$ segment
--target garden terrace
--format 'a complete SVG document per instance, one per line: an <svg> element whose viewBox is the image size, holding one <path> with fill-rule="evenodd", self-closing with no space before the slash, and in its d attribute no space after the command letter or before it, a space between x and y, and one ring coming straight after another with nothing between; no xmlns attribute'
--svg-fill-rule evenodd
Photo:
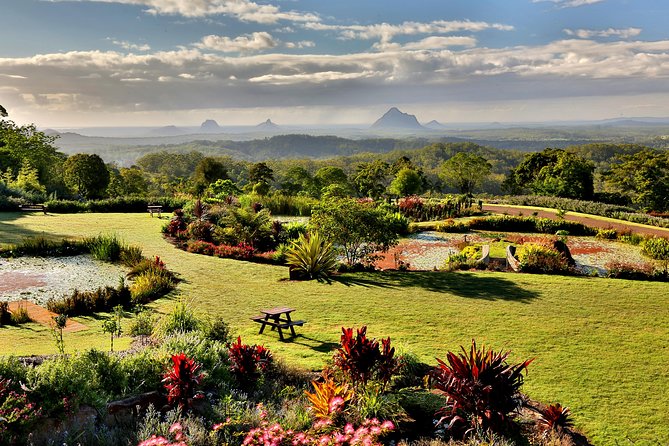
<svg viewBox="0 0 669 446"><path fill-rule="evenodd" d="M669 295L667 284L606 279L481 272L451 273L361 273L340 275L330 284L286 281L287 268L190 254L174 248L159 234L163 221L143 215L113 214L35 215L0 213L0 243L14 243L26 236L47 233L55 238L96 235L101 231L114 231L127 243L141 246L146 256L158 255L184 279L178 288L196 311L224 317L246 342L264 344L277 356L308 369L320 369L339 340L342 326L368 326L371 333L392 338L394 344L416 354L428 363L474 338L498 349L512 349L514 361L536 357L524 389L534 399L547 402L557 401L572 408L576 425L596 444L615 444L627 439L642 443L666 442L669 438L667 375L669 332ZM276 337L257 334L258 325L249 320L258 310L277 304L299 309L301 318L309 321L292 341L280 342ZM0 354L40 354L56 352L47 329L31 323L29 329L10 327L0 329L2 341ZM66 339L67 350L108 347L108 336L100 332L100 322L92 318L76 318L92 328L88 331L73 333ZM149 306L159 312L172 311L174 300L163 297ZM127 347L129 338L118 339L117 348Z"/></svg>

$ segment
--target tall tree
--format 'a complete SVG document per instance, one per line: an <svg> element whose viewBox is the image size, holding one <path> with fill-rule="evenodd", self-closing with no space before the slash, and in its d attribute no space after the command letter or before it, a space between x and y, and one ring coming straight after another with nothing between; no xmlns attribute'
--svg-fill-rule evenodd
<svg viewBox="0 0 669 446"><path fill-rule="evenodd" d="M268 184L274 180L274 173L272 169L264 162L260 162L252 165L249 170L249 179L252 184L260 183L264 183Z"/></svg>
<svg viewBox="0 0 669 446"><path fill-rule="evenodd" d="M371 162L359 164L356 170L356 174L353 180L358 193L362 196L377 199L381 197L385 191L388 184L389 168L389 164L378 159Z"/></svg>
<svg viewBox="0 0 669 446"><path fill-rule="evenodd" d="M616 158L614 163L605 175L606 183L632 198L633 202L637 204L646 210L665 211L669 210L669 152L647 149L632 155L621 155Z"/></svg>
<svg viewBox="0 0 669 446"><path fill-rule="evenodd" d="M197 194L201 194L210 184L218 180L227 179L228 177L227 170L224 164L212 157L204 157L196 166L193 176L193 183Z"/></svg>
<svg viewBox="0 0 669 446"><path fill-rule="evenodd" d="M492 166L485 158L471 153L463 152L459 152L442 164L440 175L443 180L449 185L457 189L464 194L470 194L474 192L476 188L480 187L489 176L491 172Z"/></svg>
<svg viewBox="0 0 669 446"><path fill-rule="evenodd" d="M404 166L397 174L391 183L389 189L392 194L400 196L404 196L422 193L423 184L423 180L420 174L415 170Z"/></svg>
<svg viewBox="0 0 669 446"><path fill-rule="evenodd" d="M107 188L110 180L110 174L103 160L97 154L77 154L68 158L63 165L63 174L66 185L75 193L87 198L94 198L102 196Z"/></svg>
<svg viewBox="0 0 669 446"><path fill-rule="evenodd" d="M590 161L573 153L560 149L552 149L548 148L543 151L526 155L524 160L515 168L511 170L504 182L504 187L508 192L517 193L525 189L529 189L536 194L588 200L594 196L594 164Z"/></svg>

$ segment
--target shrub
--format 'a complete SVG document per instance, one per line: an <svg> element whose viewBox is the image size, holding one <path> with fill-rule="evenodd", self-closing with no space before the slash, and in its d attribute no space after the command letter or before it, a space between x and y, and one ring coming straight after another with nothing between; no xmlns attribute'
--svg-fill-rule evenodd
<svg viewBox="0 0 669 446"><path fill-rule="evenodd" d="M33 321L29 314L25 306L19 305L17 309L11 313L11 320L12 324L17 325L27 323Z"/></svg>
<svg viewBox="0 0 669 446"><path fill-rule="evenodd" d="M11 314L9 311L9 306L8 302L4 301L0 301L0 326L7 325L11 324Z"/></svg>
<svg viewBox="0 0 669 446"><path fill-rule="evenodd" d="M385 386L399 368L398 360L394 356L395 349L391 347L390 338L382 339L381 344L375 339L370 339L366 337L367 326L357 329L357 335L353 336L353 328L342 328L341 346L336 352L333 359L336 367L344 373L347 378L354 384L363 386L371 379L378 379Z"/></svg>
<svg viewBox="0 0 669 446"><path fill-rule="evenodd" d="M619 234L618 239L622 242L631 244L636 246L641 244L645 239L645 238L642 234L634 233L630 231L626 231Z"/></svg>
<svg viewBox="0 0 669 446"><path fill-rule="evenodd" d="M524 244L516 251L520 264L520 270L524 272L546 274L565 273L571 271L568 261L564 255L553 249L544 246L533 244Z"/></svg>
<svg viewBox="0 0 669 446"><path fill-rule="evenodd" d="M469 227L466 223L450 219L436 225L435 230L439 232L452 233L463 233L469 231Z"/></svg>
<svg viewBox="0 0 669 446"><path fill-rule="evenodd" d="M312 381L312 385L314 389L313 394L305 390L305 395L311 404L310 409L313 415L318 419L331 419L334 415L342 410L344 405L353 397L353 392L349 390L348 385L344 384L337 384L332 377L325 376L322 382Z"/></svg>
<svg viewBox="0 0 669 446"><path fill-rule="evenodd" d="M48 310L58 314L71 316L88 315L97 312L110 311L118 305L128 309L131 305L131 293L129 289L121 279L118 288L108 287L102 287L92 291L81 291L75 290L71 295L58 299L53 298L48 300L46 306Z"/></svg>
<svg viewBox="0 0 669 446"><path fill-rule="evenodd" d="M445 263L444 268L445 270L450 271L461 269L471 269L479 266L481 257L481 248L473 245L467 245L458 253L449 255L449 256Z"/></svg>
<svg viewBox="0 0 669 446"><path fill-rule="evenodd" d="M25 391L18 391L20 387L14 386L11 380L0 377L0 443L5 444L14 444L28 435L32 426L42 415L41 409L33 402L30 399Z"/></svg>
<svg viewBox="0 0 669 446"><path fill-rule="evenodd" d="M125 246L120 255L120 260L122 264L128 267L133 267L139 263L144 259L142 255L142 248L138 246Z"/></svg>
<svg viewBox="0 0 669 446"><path fill-rule="evenodd" d="M285 243L296 240L300 237L299 236L307 233L307 224L299 222L289 222L281 225L281 230L279 233L279 243Z"/></svg>
<svg viewBox="0 0 669 446"><path fill-rule="evenodd" d="M132 336L150 336L153 334L155 319L151 312L147 310L143 310L138 312L134 319L130 322L129 333Z"/></svg>
<svg viewBox="0 0 669 446"><path fill-rule="evenodd" d="M211 242L198 240L193 240L187 242L186 249L188 252L213 256L217 248L217 246Z"/></svg>
<svg viewBox="0 0 669 446"><path fill-rule="evenodd" d="M337 255L331 243L322 238L317 231L306 236L301 234L297 242L293 242L293 246L288 251L286 255L286 261L291 269L298 272L298 276L310 279L321 279L326 278L335 271L338 262Z"/></svg>
<svg viewBox="0 0 669 446"><path fill-rule="evenodd" d="M214 225L207 221L199 220L195 220L189 224L187 228L187 232L190 238L196 240L208 242L212 242L214 230Z"/></svg>
<svg viewBox="0 0 669 446"><path fill-rule="evenodd" d="M163 233L169 236L175 236L179 233L186 231L187 227L187 223L182 209L178 209L174 211L174 215L166 225L162 229Z"/></svg>
<svg viewBox="0 0 669 446"><path fill-rule="evenodd" d="M175 280L173 275L168 270L155 268L144 271L136 277L130 288L132 304L146 304L165 295L175 288Z"/></svg>
<svg viewBox="0 0 669 446"><path fill-rule="evenodd" d="M596 230L580 223L563 220L559 221L546 218L527 217L502 215L503 216L492 216L475 218L469 221L468 225L470 229L474 229L507 232L533 232L554 234L558 231L564 230L573 235L596 235Z"/></svg>
<svg viewBox="0 0 669 446"><path fill-rule="evenodd" d="M87 239L84 242L93 257L98 260L113 262L120 261L121 254L125 247L115 234L111 235L100 235L96 237Z"/></svg>
<svg viewBox="0 0 669 446"><path fill-rule="evenodd" d="M215 248L214 253L217 257L224 258L228 258L240 260L249 260L253 258L255 252L254 248L250 245L243 243L241 243L235 246L225 245L220 245Z"/></svg>
<svg viewBox="0 0 669 446"><path fill-rule="evenodd" d="M616 230L614 229L600 229L598 230L597 231L596 238L604 240L614 240L617 238L618 234Z"/></svg>
<svg viewBox="0 0 669 446"><path fill-rule="evenodd" d="M278 245L276 249L272 255L272 260L276 262L281 264L285 263L286 259L286 256L290 248L289 246L283 243Z"/></svg>
<svg viewBox="0 0 669 446"><path fill-rule="evenodd" d="M174 406L177 405L183 410L187 410L191 405L193 399L201 398L204 395L197 393L197 388L200 384L204 375L200 371L201 366L192 359L187 357L184 353L171 356L172 366L164 376L163 382L167 393L168 403Z"/></svg>
<svg viewBox="0 0 669 446"><path fill-rule="evenodd" d="M160 325L160 332L165 336L177 333L181 333L194 331L198 331L202 326L202 322L188 306L185 301L179 301L172 312L164 316Z"/></svg>
<svg viewBox="0 0 669 446"><path fill-rule="evenodd" d="M506 362L510 352L496 352L483 346L479 349L473 340L469 353L461 346L462 353L458 354L451 352L447 353L447 362L438 359L438 366L430 372L430 382L447 397L447 404L436 414L441 417L439 424L444 425L453 436L462 437L474 432L489 430L500 434L507 427L521 404L520 388L523 382L522 372L527 369L532 359L511 366Z"/></svg>
<svg viewBox="0 0 669 446"><path fill-rule="evenodd" d="M642 253L651 258L655 260L665 261L665 262L669 261L669 239L664 238L660 237L653 237L645 240L641 243Z"/></svg>
<svg viewBox="0 0 669 446"><path fill-rule="evenodd" d="M548 431L559 431L573 426L573 422L571 419L571 410L567 407L563 407L558 403L546 407L546 408L540 411L540 415L538 421L538 425L541 430Z"/></svg>
<svg viewBox="0 0 669 446"><path fill-rule="evenodd" d="M39 236L37 237L30 237L25 239L19 244L10 246L9 248L0 248L0 257L38 256L43 257L55 257L77 255L88 252L88 250L83 242L73 241L64 239L60 241L55 241L49 240L44 237Z"/></svg>
<svg viewBox="0 0 669 446"><path fill-rule="evenodd" d="M241 337L238 337L236 342L232 343L229 350L230 369L240 384L246 387L256 383L259 377L272 365L273 359L271 352L263 346L242 344Z"/></svg>
<svg viewBox="0 0 669 446"><path fill-rule="evenodd" d="M204 328L204 334L206 338L211 340L218 341L222 343L226 343L230 341L230 328L226 321L221 317L219 316L212 319L207 322Z"/></svg>
<svg viewBox="0 0 669 446"><path fill-rule="evenodd" d="M655 269L653 265L649 263L638 264L620 261L614 261L606 264L605 267L608 270L607 277L612 278L635 280L653 280L655 277Z"/></svg>

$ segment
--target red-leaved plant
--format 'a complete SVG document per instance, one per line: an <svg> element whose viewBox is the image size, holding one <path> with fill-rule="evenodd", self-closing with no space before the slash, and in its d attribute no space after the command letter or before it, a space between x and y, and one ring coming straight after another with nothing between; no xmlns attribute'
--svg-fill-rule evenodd
<svg viewBox="0 0 669 446"><path fill-rule="evenodd" d="M262 345L251 345L243 344L239 336L236 341L232 343L229 349L229 358L231 365L231 370L239 382L244 386L249 386L255 384L261 374L269 368L272 363L273 359L271 352Z"/></svg>
<svg viewBox="0 0 669 446"><path fill-rule="evenodd" d="M171 357L173 364L169 371L164 376L163 383L168 393L168 403L173 406L178 405L182 410L186 410L190 407L192 400L202 398L202 394L197 392L197 388L200 384L204 376L200 371L200 365L196 363L193 359L187 357L184 353L180 353Z"/></svg>
<svg viewBox="0 0 669 446"><path fill-rule="evenodd" d="M365 335L368 327L364 326L357 330L357 335L353 336L353 328L342 328L341 346L334 355L334 364L349 378L352 383L365 385L371 378L379 379L385 386L399 367L399 363L394 354L395 350L391 345L390 338L382 339L382 349L380 349L379 342L375 339L370 339Z"/></svg>
<svg viewBox="0 0 669 446"><path fill-rule="evenodd" d="M444 425L453 437L464 437L477 430L503 432L509 425L522 402L520 391L523 381L523 373L534 359L511 365L506 362L510 352L496 352L485 347L478 348L474 340L469 351L461 347L463 353L457 354L450 351L447 355L447 362L437 359L439 364L429 374L431 383L447 397L447 404L436 413L440 418L437 424Z"/></svg>
<svg viewBox="0 0 669 446"><path fill-rule="evenodd" d="M573 422L571 419L571 410L567 407L563 407L558 403L547 406L545 409L540 411L540 416L538 422L539 428L544 431L559 431L573 426Z"/></svg>

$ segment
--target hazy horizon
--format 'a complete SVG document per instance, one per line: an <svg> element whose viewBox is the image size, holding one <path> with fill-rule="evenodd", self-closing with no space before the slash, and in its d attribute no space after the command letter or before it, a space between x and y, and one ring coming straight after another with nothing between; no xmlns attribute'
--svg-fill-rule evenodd
<svg viewBox="0 0 669 446"><path fill-rule="evenodd" d="M635 117L669 117L669 33L663 19L669 16L669 3L658 0L519 0L502 1L427 0L414 4L399 1L321 2L314 0L94 0L1 0L4 37L0 42L0 100L16 123L35 123L41 128L196 126L210 118L225 126L252 126L269 119L284 126L362 126L372 123L393 106L418 118L421 123L525 123L590 121Z"/></svg>

